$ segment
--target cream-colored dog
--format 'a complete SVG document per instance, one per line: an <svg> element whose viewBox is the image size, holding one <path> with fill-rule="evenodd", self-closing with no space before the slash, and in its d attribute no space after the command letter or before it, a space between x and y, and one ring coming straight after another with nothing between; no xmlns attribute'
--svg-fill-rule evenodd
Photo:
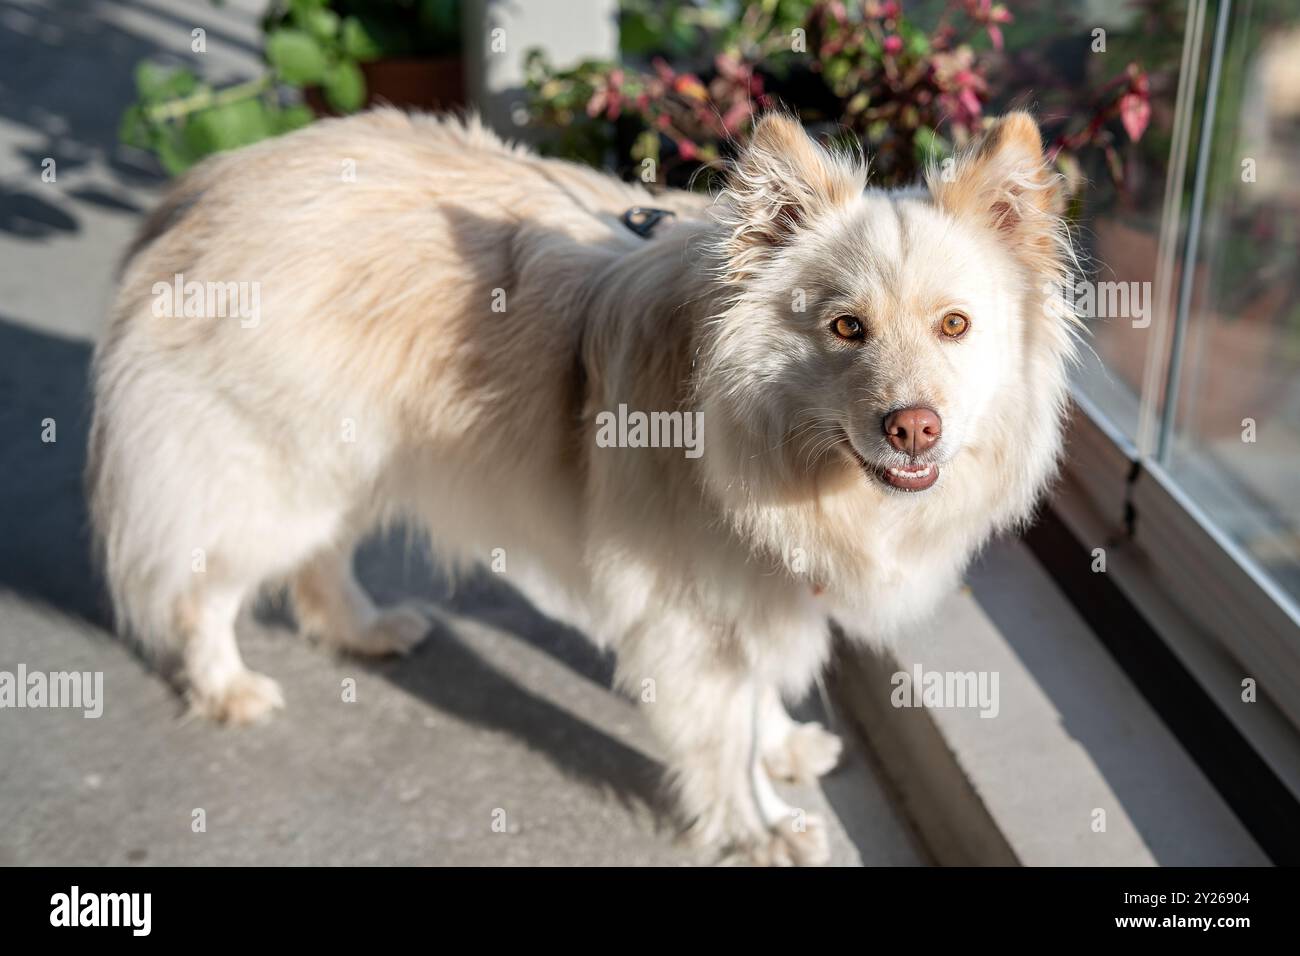
<svg viewBox="0 0 1300 956"><path fill-rule="evenodd" d="M1019 113L994 122L979 144L915 191L865 191L865 168L816 146L793 120L775 114L760 121L720 197L649 193L596 172L506 146L476 124L382 110L310 128L206 162L181 180L139 238L97 358L90 472L94 519L121 628L179 661L193 705L218 720L251 721L283 704L276 682L244 667L233 628L238 610L267 582L288 579L302 629L337 647L365 654L407 650L427 627L413 611L375 609L350 572L353 544L383 521L406 520L427 529L439 554L457 567L504 557L510 580L539 605L617 650L619 682L639 697L668 757L684 813L701 839L772 863L825 860L825 830L815 819L797 827L768 775L809 779L834 767L840 742L819 726L793 722L781 699L803 695L827 659L829 615L865 639L888 640L921 626L987 536L1026 517L1055 466L1072 340L1070 320L1043 304L1070 264L1057 178L1047 168L1034 121ZM619 221L632 205L672 208L677 222L643 239Z"/></svg>

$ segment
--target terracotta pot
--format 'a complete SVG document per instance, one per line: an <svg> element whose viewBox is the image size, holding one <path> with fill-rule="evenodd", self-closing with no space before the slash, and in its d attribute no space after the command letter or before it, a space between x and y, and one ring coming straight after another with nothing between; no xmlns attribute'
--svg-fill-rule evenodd
<svg viewBox="0 0 1300 956"><path fill-rule="evenodd" d="M465 89L463 61L459 56L434 58L388 58L360 64L367 86L367 107L383 104L428 110L448 110L465 105ZM304 100L318 116L338 115L326 102L320 87L309 87L304 90Z"/></svg>

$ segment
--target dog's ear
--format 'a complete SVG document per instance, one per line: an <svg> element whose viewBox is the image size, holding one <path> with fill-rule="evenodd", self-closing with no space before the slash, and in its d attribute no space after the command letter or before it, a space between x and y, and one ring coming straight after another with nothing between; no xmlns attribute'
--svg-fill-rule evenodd
<svg viewBox="0 0 1300 956"><path fill-rule="evenodd" d="M1021 257L1037 268L1051 269L1061 256L1060 230L1065 197L1063 177L1051 170L1045 159L1039 127L1026 112L1010 112L991 124L979 141L945 168L931 168L927 174L927 186L936 203L956 216L972 219L992 228Z"/></svg>
<svg viewBox="0 0 1300 956"><path fill-rule="evenodd" d="M867 171L862 165L842 156L834 155L816 144L795 119L780 113L768 113L757 122L749 142L731 169L717 215L730 229L723 248L731 278L738 279L750 274L758 260L791 241L800 230L811 226L836 207L863 193Z"/></svg>

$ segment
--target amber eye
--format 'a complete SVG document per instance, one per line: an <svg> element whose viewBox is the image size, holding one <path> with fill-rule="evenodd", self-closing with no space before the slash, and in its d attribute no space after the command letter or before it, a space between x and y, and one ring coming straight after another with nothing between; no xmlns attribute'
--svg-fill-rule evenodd
<svg viewBox="0 0 1300 956"><path fill-rule="evenodd" d="M945 315L941 323L940 330L944 336L955 339L960 338L966 333L970 326L970 320L960 313L952 312Z"/></svg>
<svg viewBox="0 0 1300 956"><path fill-rule="evenodd" d="M862 340L865 335L865 330L859 319L849 315L844 315L835 319L831 327L833 332L840 338L846 340Z"/></svg>

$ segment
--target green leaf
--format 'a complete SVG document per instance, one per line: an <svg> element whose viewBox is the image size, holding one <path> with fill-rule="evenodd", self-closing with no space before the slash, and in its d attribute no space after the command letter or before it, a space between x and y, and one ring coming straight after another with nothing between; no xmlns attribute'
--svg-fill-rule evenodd
<svg viewBox="0 0 1300 956"><path fill-rule="evenodd" d="M671 41L675 51L680 55L684 56L693 51L698 43L699 31L694 25L683 21L679 21L671 25L667 38Z"/></svg>
<svg viewBox="0 0 1300 956"><path fill-rule="evenodd" d="M631 150L631 155L634 160L641 161L648 159L658 163L660 156L660 137L658 132L654 130L646 130L638 135Z"/></svg>
<svg viewBox="0 0 1300 956"><path fill-rule="evenodd" d="M343 20L341 39L344 54L360 62L365 62L378 58L383 54L383 50L377 39L371 35L364 24L357 17L349 16Z"/></svg>
<svg viewBox="0 0 1300 956"><path fill-rule="evenodd" d="M305 31L294 29L278 29L269 34L266 41L266 56L281 78L290 85L303 86L318 83L323 79L328 65L325 53L315 39Z"/></svg>
<svg viewBox="0 0 1300 956"><path fill-rule="evenodd" d="M155 100L160 98L172 71L148 61L141 61L136 66L134 74L136 88L141 97L146 100Z"/></svg>
<svg viewBox="0 0 1300 956"><path fill-rule="evenodd" d="M833 88L843 81L847 76L851 68L851 64L847 59L841 58L837 58L830 61L824 66L823 70L828 83Z"/></svg>
<svg viewBox="0 0 1300 956"><path fill-rule="evenodd" d="M458 0L419 0L419 19L421 27L437 39L459 39L460 5Z"/></svg>
<svg viewBox="0 0 1300 956"><path fill-rule="evenodd" d="M271 135L273 131L264 103L258 99L248 99L209 109L192 117L184 126L184 140L196 155L204 156L216 152L238 148L258 141Z"/></svg>
<svg viewBox="0 0 1300 956"><path fill-rule="evenodd" d="M193 91L198 84L196 75L184 67L167 67L146 61L140 61L135 70L135 82L142 101L148 104L187 95Z"/></svg>
<svg viewBox="0 0 1300 956"><path fill-rule="evenodd" d="M339 36L340 18L334 11L327 9L322 9L309 12L301 18L301 23L314 38L324 44L330 44Z"/></svg>
<svg viewBox="0 0 1300 956"><path fill-rule="evenodd" d="M619 42L622 53L631 56L643 56L656 52L656 47L661 44L659 34L647 21L646 17L638 11L630 11L624 13L620 19L619 30Z"/></svg>
<svg viewBox="0 0 1300 956"><path fill-rule="evenodd" d="M174 130L168 130L158 141L156 149L159 160L165 171L174 176L183 173L196 163L201 157L192 150Z"/></svg>
<svg viewBox="0 0 1300 956"><path fill-rule="evenodd" d="M545 49L537 47L527 49L524 55L524 65L525 73L531 78L540 82L553 72L548 61Z"/></svg>
<svg viewBox="0 0 1300 956"><path fill-rule="evenodd" d="M124 112L119 124L118 135L119 141L125 145L141 149L150 149L152 139L149 126L142 107L138 105L133 105Z"/></svg>
<svg viewBox="0 0 1300 956"><path fill-rule="evenodd" d="M936 133L934 129L926 125L920 125L915 132L913 142L917 162L921 165L931 162L937 162L950 153L951 148L945 139Z"/></svg>
<svg viewBox="0 0 1300 956"><path fill-rule="evenodd" d="M311 109L304 105L294 105L275 112L270 115L276 133L286 133L307 126L315 120L315 115Z"/></svg>
<svg viewBox="0 0 1300 956"><path fill-rule="evenodd" d="M326 75L323 84L326 99L335 110L344 113L354 112L364 105L366 97L366 86L363 74L355 62L348 60L343 60L333 66Z"/></svg>

